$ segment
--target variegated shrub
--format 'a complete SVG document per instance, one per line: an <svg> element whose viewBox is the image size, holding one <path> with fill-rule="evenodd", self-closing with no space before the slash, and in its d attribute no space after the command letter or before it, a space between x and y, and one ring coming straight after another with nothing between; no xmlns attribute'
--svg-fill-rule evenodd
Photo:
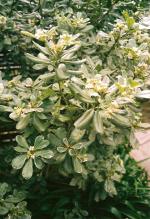
<svg viewBox="0 0 150 219"><path fill-rule="evenodd" d="M120 145L124 147L136 147L138 144L134 136L134 132L136 128L141 126L140 99L150 99L149 83L150 67L150 37L147 30L143 24L137 22L124 11L122 19L118 20L111 31L105 32L101 30L96 30L90 23L90 21L82 12L72 14L63 13L56 16L56 24L46 29L37 29L33 32L21 31L22 35L32 40L34 49L32 54L31 52L25 54L28 61L33 64L33 68L39 76L24 79L20 76L15 77L9 81L1 80L0 87L0 111L9 113L9 117L15 122L17 131L15 152L16 156L12 159L12 167L17 170L21 169L22 175L25 179L30 179L33 175L37 177L47 169L47 177L52 178L54 173L59 176L63 176L68 179L71 186L76 186L83 190L87 190L89 183L93 182L94 190L94 198L97 202L107 197L117 195L117 191L116 184L120 182L126 171L123 160L118 152ZM87 214L83 211L83 219ZM6 21L1 18L3 23Z"/></svg>

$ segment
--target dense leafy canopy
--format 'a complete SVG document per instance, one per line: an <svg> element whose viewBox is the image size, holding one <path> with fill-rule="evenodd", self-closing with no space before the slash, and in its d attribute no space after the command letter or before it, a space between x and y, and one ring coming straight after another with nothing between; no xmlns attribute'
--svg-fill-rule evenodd
<svg viewBox="0 0 150 219"><path fill-rule="evenodd" d="M0 47L3 63L0 81L0 108L1 114L0 119L6 131L12 129L15 137L9 143L2 141L3 146L0 151L0 155L3 161L0 168L11 170L11 176L8 177L8 172L3 173L0 188L0 215L10 219L31 218L31 213L26 208L26 202L22 201L26 198L34 218L47 216L56 219L86 219L112 219L116 218L146 219L150 216L148 211L150 207L148 180L146 175L128 155L132 147L139 146L134 134L135 129L141 126L141 113L140 108L142 99L150 99L149 80L150 48L149 23L150 18L146 13L144 18L142 7L148 6L147 1L100 1L96 0L82 1L51 1L47 0L37 1L22 0L18 1L5 1L1 0L0 5L1 10L0 21ZM7 183L13 184L14 193L9 187ZM15 190L16 186L19 191Z"/></svg>

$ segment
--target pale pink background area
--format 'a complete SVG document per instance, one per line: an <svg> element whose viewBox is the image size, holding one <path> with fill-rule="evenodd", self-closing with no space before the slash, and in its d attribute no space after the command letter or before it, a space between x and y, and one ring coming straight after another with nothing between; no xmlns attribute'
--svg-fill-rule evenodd
<svg viewBox="0 0 150 219"><path fill-rule="evenodd" d="M143 161L141 160L147 159L144 161L139 163L139 167L140 166L146 170L150 178L150 176L150 130L145 130L143 131L139 130L141 131L137 131L135 135L136 135L136 137L139 142L140 146L138 148L134 149L130 152L130 156L136 160L137 162L139 161ZM149 158L149 159L148 159L146 158Z"/></svg>

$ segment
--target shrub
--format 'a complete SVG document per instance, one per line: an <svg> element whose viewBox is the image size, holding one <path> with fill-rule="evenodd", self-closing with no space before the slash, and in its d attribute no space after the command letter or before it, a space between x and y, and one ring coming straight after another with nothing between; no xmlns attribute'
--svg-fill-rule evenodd
<svg viewBox="0 0 150 219"><path fill-rule="evenodd" d="M52 15L56 17L50 19L50 23L44 23L46 10L46 5L52 3L43 1L39 6L40 17L39 24L28 31L24 27L19 30L20 39L27 41L25 69L30 71L27 77L19 75L7 81L1 78L0 89L0 109L3 121L7 120L15 125L16 141L10 146L10 154L6 156L8 165L13 164L12 176L15 185L22 185L20 189L28 190L27 198L29 202L29 208L34 208L32 202L38 200L40 209L36 218L43 212L53 218L64 218L68 219L83 218L100 218L100 213L102 218L122 218L127 217L133 219L147 218L148 214L141 209L149 209L148 182L146 174L141 171L129 157L128 153L131 147L135 147L138 143L134 135L135 129L141 126L141 114L140 109L142 99L150 99L150 93L148 89L149 81L149 66L150 60L149 45L150 39L144 23L136 21L136 17L130 16L127 12L123 12L123 16L113 24L113 29L103 23L101 19L97 26L94 26L95 19L93 11L87 8L87 14L81 11L87 4L83 1L78 11L76 3L69 5L61 0L59 5L53 3ZM9 218L31 218L29 212L25 209L26 203L21 204L24 197L5 207L8 202L6 197L0 213ZM1 24L5 27L8 18L1 16ZM32 71L26 67L28 63L34 67ZM19 209L14 217L13 212L14 207L18 209L19 204ZM139 194L142 186L144 191L141 198ZM127 191L129 185L133 189L133 193ZM139 188L135 194L135 182ZM39 197L34 195L35 191L39 191ZM132 173L135 169L136 182ZM9 186L4 183L0 189ZM137 203L133 202L132 197L137 199ZM125 196L125 201L120 200ZM94 5L96 1L89 3ZM108 9L112 9L112 3ZM67 4L68 10L64 9ZM6 152L4 148L2 155ZM32 72L36 72L32 77ZM62 12L58 10L63 8ZM22 45L23 41L18 45Z"/></svg>

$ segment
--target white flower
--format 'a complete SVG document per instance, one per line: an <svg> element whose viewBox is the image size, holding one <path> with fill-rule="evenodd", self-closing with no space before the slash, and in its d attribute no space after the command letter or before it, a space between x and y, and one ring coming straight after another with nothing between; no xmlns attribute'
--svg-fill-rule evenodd
<svg viewBox="0 0 150 219"><path fill-rule="evenodd" d="M35 38L38 39L45 38L47 36L46 32L47 34L47 30L43 29L37 29L35 34Z"/></svg>
<svg viewBox="0 0 150 219"><path fill-rule="evenodd" d="M62 44L67 45L71 45L76 43L76 39L81 35L78 34L74 35L66 33L65 33L61 35L60 38L59 43Z"/></svg>
<svg viewBox="0 0 150 219"><path fill-rule="evenodd" d="M35 157L35 150L34 146L30 146L28 151L27 152L27 156L30 158L34 159Z"/></svg>
<svg viewBox="0 0 150 219"><path fill-rule="evenodd" d="M95 96L94 92L101 93L106 92L108 88L109 84L109 78L106 76L102 78L103 77L99 74L96 74L94 78L88 79L87 78L87 82L85 86L86 89L92 89L93 91L93 93Z"/></svg>
<svg viewBox="0 0 150 219"><path fill-rule="evenodd" d="M59 41L57 42L59 43L54 43L53 41L49 41L49 46L51 49L55 54L60 53L63 49L65 45Z"/></svg>

